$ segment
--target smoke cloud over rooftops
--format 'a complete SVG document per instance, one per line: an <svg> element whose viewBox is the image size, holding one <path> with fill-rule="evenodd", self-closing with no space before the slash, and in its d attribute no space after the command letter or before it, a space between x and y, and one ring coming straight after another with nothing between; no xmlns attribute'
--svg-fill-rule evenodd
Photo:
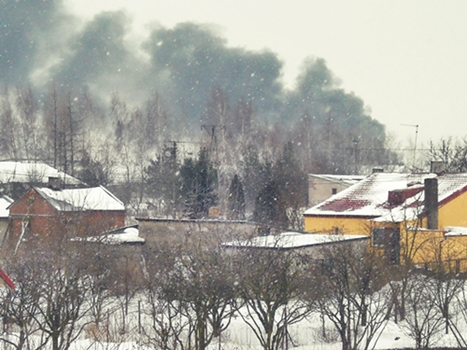
<svg viewBox="0 0 467 350"><path fill-rule="evenodd" d="M208 103L215 89L223 92L233 109L239 101L251 103L258 120L273 123L277 121L291 125L308 114L321 123L326 119L334 120L335 124L349 125L356 130L360 128L360 121L370 125L372 136L384 141L384 127L369 117L361 99L340 89L339 83L322 59L310 59L304 62L295 91L285 90L282 80L283 64L275 53L266 50L254 51L228 46L226 39L219 35L213 26L188 22L179 24L172 28L159 26L151 31L147 37L136 40L131 31L132 21L125 12L102 12L86 22L66 11L62 0L0 0L0 85L10 87L31 85L38 95L45 96L52 82L63 91L88 91L105 105L109 104L112 94L116 94L130 106L140 106L156 93L167 107L172 120L182 120L193 126L199 127L209 113Z"/></svg>

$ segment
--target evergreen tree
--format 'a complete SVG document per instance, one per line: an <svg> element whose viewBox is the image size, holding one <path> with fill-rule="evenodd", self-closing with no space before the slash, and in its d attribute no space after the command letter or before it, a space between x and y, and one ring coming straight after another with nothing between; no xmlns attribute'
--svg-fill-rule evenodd
<svg viewBox="0 0 467 350"><path fill-rule="evenodd" d="M247 148L243 158L243 163L242 176L245 185L244 190L246 206L246 210L249 212L253 211L254 204L260 190L264 185L272 180L272 164L268 161L262 161L259 155L258 146L250 144Z"/></svg>
<svg viewBox="0 0 467 350"><path fill-rule="evenodd" d="M194 160L190 158L186 159L180 170L181 186L180 185L181 193L185 200L186 213L191 218L197 218L208 217L209 209L217 204L217 190L218 176L213 164L209 159L207 149L201 148L198 159Z"/></svg>
<svg viewBox="0 0 467 350"><path fill-rule="evenodd" d="M281 201L281 196L279 187L277 183L273 180L265 185L259 192L257 197L256 197L253 217L254 221L260 223L268 225L275 225L283 227L287 227L287 217L285 211L281 210L279 204Z"/></svg>
<svg viewBox="0 0 467 350"><path fill-rule="evenodd" d="M307 193L308 185L307 174L303 171L299 160L295 154L294 144L288 141L285 145L281 156L273 167L273 177L278 187L280 194L277 205L280 212L287 217L288 227L296 229L302 229L302 214L300 210L306 206L307 202Z"/></svg>
<svg viewBox="0 0 467 350"><path fill-rule="evenodd" d="M228 202L229 216L230 219L236 219L245 220L245 199L244 195L243 186L237 174L234 176L230 185L229 192Z"/></svg>
<svg viewBox="0 0 467 350"><path fill-rule="evenodd" d="M172 146L165 146L161 154L154 160L150 160L150 164L145 169L146 190L153 202L153 205L163 211L167 215L171 214L175 217L181 206L180 191L180 179L179 174L180 166L177 160L177 151L176 144Z"/></svg>
<svg viewBox="0 0 467 350"><path fill-rule="evenodd" d="M84 182L90 186L100 186L98 185L107 186L111 181L111 169L100 162L100 161L92 159L88 152L84 151L80 163L81 168L78 174L79 178Z"/></svg>

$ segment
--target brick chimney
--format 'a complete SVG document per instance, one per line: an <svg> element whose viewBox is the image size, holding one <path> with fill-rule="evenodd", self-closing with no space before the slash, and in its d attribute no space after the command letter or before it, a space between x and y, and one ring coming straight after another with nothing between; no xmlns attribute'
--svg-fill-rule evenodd
<svg viewBox="0 0 467 350"><path fill-rule="evenodd" d="M412 197L421 192L424 189L421 187L416 187L412 188L408 188L395 190L388 191L388 203L391 205L400 205L406 201L407 199Z"/></svg>
<svg viewBox="0 0 467 350"><path fill-rule="evenodd" d="M425 201L424 199L425 210L427 217L427 228L430 229L434 229L434 230L438 229L438 182L436 178L428 178L424 180L425 190Z"/></svg>

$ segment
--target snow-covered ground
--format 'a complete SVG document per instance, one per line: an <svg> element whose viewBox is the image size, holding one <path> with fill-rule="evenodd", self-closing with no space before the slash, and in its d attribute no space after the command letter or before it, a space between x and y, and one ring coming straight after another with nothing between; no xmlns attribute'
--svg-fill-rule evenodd
<svg viewBox="0 0 467 350"><path fill-rule="evenodd" d="M338 334L331 334L330 338L334 337L335 342L325 342L320 339L321 327L320 329L319 320L305 321L297 325L291 326L289 330L295 344L288 344L288 349L305 350L341 350L341 344L338 340ZM252 349L259 350L261 349L253 333L242 320L239 318L232 322L228 330L224 332L220 342L216 339L210 344L209 348L213 350L223 349L230 350L243 350ZM414 348L414 341L406 335L399 325L389 322L380 337L374 349L389 349ZM134 350L138 349L145 350L150 348L139 344L135 341L131 342L115 343L98 343L88 340L81 340L74 343L71 350L109 350L113 349L118 350ZM442 334L433 346L456 347L456 343L452 336ZM332 333L332 329L328 327L327 331Z"/></svg>
<svg viewBox="0 0 467 350"><path fill-rule="evenodd" d="M127 313L125 310L125 298L108 299L102 312L101 325L98 331L93 323L86 325L78 340L73 343L69 350L147 350L155 348L146 345L145 330L150 332L153 322L143 293L137 293L129 301ZM291 339L283 345L282 349L311 350L341 350L342 346L337 331L330 320L322 317L318 312L313 312L306 318L297 323L288 325L287 329ZM209 346L209 350L262 350L260 345L254 333L247 324L244 318L251 320L252 314L248 314L246 306L236 311L228 327L219 338L214 338ZM369 349L392 349L415 348L415 340L408 333L408 323L404 321L396 323L393 316L386 322L384 328L374 338ZM430 347L459 347L451 330L446 335L443 321L438 312L435 317L438 321L428 321L422 317L433 314L423 311L423 300L419 300L418 309L418 323L437 324L438 331L431 336ZM457 328L462 337L467 338L467 327L464 310L466 305L467 286L463 285L458 291L459 300L451 300L450 309L450 319ZM10 333L1 333L4 327L0 324L0 331L1 338L16 341L15 328L6 328ZM8 350L14 348L0 341L0 350ZM39 337L32 336L27 340L32 343L39 344ZM410 320L412 314L407 304L406 320ZM52 348L50 342L40 350L48 350ZM424 278L417 280L427 284L432 280ZM176 320L182 322L184 317L177 313ZM164 324L166 313L159 313ZM275 314L282 315L284 310L280 310ZM370 306L368 315L371 315ZM436 328L429 326L431 330Z"/></svg>
<svg viewBox="0 0 467 350"><path fill-rule="evenodd" d="M292 339L288 344L284 344L284 349L309 350L341 350L341 345L338 335L329 321L324 322L328 341L323 340L322 320L318 315L314 315L288 328ZM132 310L127 319L127 334L119 334L118 325L111 330L115 342L97 342L83 336L72 344L70 350L148 350L154 348L143 345L144 336L140 335L138 329L137 300L134 300ZM249 349L262 350L254 334L243 321L241 317L234 317L228 329L224 332L220 339L214 339L208 348L212 350L245 350ZM403 323L395 324L391 319L379 337L374 349L391 349L414 348L414 340L404 333ZM441 332L431 346L457 347L454 337L450 334L447 335ZM114 316L117 323L119 316L117 312ZM10 349L4 343L2 349Z"/></svg>

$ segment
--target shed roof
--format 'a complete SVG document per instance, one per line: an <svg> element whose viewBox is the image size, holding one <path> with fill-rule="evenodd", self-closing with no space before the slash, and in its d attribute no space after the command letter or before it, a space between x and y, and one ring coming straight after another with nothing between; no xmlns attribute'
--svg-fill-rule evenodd
<svg viewBox="0 0 467 350"><path fill-rule="evenodd" d="M145 239L139 236L139 231L138 226L134 226L124 227L118 228L99 236L85 237L78 237L71 239L74 241L79 241L91 243L100 243L113 245L130 244L145 244Z"/></svg>
<svg viewBox="0 0 467 350"><path fill-rule="evenodd" d="M285 232L279 235L272 235L255 237L249 240L227 242L223 244L224 247L239 248L251 248L274 249L295 249L330 244L347 241L365 240L370 237L363 235L341 235L319 234L315 234L295 232Z"/></svg>
<svg viewBox="0 0 467 350"><path fill-rule="evenodd" d="M77 211L100 210L112 210L121 211L125 210L124 204L116 197L105 188L102 186L97 187L73 189L55 190L48 188L34 188L40 195L58 211Z"/></svg>
<svg viewBox="0 0 467 350"><path fill-rule="evenodd" d="M407 208L412 208L413 212L417 204L417 212L423 211L424 189L424 180L427 178L438 178L438 202L440 207L467 190L467 174L448 174L438 175L431 173L418 174L404 173L375 173L356 184L338 193L329 199L305 211L304 216L357 216L375 218L399 212L401 214L407 215ZM391 205L388 201L389 192L399 190L405 190L422 186L422 190L412 191L410 196L397 206Z"/></svg>

